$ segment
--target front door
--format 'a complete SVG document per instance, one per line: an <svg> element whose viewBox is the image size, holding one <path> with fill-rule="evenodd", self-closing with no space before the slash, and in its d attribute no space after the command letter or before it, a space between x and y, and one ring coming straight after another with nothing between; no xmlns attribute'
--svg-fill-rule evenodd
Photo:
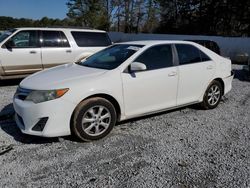
<svg viewBox="0 0 250 188"><path fill-rule="evenodd" d="M173 58L171 45L158 45L148 49L133 61L138 62L145 64L147 68L147 70L139 72L127 73L125 72L121 74L122 78L124 95L125 113L127 117L132 117L137 115L141 115L171 107L176 106L176 97L177 91L178 75L177 68L173 64Z"/></svg>
<svg viewBox="0 0 250 188"><path fill-rule="evenodd" d="M23 75L32 73L38 71L42 69L41 56L41 49L39 45L38 38L38 32L35 30L24 30L17 33L12 37L2 46L1 53L1 62L6 76L7 75Z"/></svg>

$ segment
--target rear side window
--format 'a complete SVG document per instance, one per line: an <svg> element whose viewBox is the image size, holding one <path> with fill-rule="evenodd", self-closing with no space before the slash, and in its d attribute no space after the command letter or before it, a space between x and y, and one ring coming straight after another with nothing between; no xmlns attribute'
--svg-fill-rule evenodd
<svg viewBox="0 0 250 188"><path fill-rule="evenodd" d="M212 60L205 54L205 53L199 50L200 51L200 55L202 63L203 62Z"/></svg>
<svg viewBox="0 0 250 188"><path fill-rule="evenodd" d="M208 46L209 49L220 55L220 50L218 45L217 44L217 43L210 41L210 44Z"/></svg>
<svg viewBox="0 0 250 188"><path fill-rule="evenodd" d="M74 39L79 47L92 47L107 46L111 45L111 42L107 34L107 33L89 32L80 32L72 31L71 33Z"/></svg>
<svg viewBox="0 0 250 188"><path fill-rule="evenodd" d="M69 43L64 33L60 31L42 31L42 39L43 37L42 46L45 47L70 47Z"/></svg>
<svg viewBox="0 0 250 188"><path fill-rule="evenodd" d="M175 45L178 53L179 63L180 65L184 65L193 63L197 63L205 61L209 61L210 59L206 54L202 52L197 48L191 45L185 44L177 44Z"/></svg>

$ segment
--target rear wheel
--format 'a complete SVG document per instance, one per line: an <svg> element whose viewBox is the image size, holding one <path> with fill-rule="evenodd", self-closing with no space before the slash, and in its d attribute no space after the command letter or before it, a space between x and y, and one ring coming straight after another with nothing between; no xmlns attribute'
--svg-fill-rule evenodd
<svg viewBox="0 0 250 188"><path fill-rule="evenodd" d="M100 139L106 136L113 128L116 122L116 112L114 106L107 100L102 98L96 97L95 98L91 98L86 100L79 104L79 105L76 109L73 117L72 128L73 133L80 139L84 141L87 141Z"/></svg>
<svg viewBox="0 0 250 188"><path fill-rule="evenodd" d="M213 109L217 107L221 100L221 99L223 92L222 88L221 83L215 80L209 85L209 87L207 89L203 98L203 100L202 104L203 108L208 109Z"/></svg>

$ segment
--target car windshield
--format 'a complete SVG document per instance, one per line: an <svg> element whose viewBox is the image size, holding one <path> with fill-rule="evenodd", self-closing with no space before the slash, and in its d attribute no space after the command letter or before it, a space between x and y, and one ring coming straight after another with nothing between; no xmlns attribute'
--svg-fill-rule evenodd
<svg viewBox="0 0 250 188"><path fill-rule="evenodd" d="M98 52L79 63L79 65L96 68L105 69L110 70L116 68L120 65L141 48L143 47L143 45L117 44L118 45L113 45L99 52Z"/></svg>
<svg viewBox="0 0 250 188"><path fill-rule="evenodd" d="M0 35L0 43L3 41L16 31L17 30L14 29L6 31Z"/></svg>

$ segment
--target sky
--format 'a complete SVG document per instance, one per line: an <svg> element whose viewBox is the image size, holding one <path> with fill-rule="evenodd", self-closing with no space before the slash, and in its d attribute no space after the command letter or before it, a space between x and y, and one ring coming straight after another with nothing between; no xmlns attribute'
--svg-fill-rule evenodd
<svg viewBox="0 0 250 188"><path fill-rule="evenodd" d="M66 17L66 14L68 10L66 4L67 1L68 3L68 0L0 0L0 16L8 16L16 18L24 18L37 19L41 19L42 17L57 18L62 19Z"/></svg>

